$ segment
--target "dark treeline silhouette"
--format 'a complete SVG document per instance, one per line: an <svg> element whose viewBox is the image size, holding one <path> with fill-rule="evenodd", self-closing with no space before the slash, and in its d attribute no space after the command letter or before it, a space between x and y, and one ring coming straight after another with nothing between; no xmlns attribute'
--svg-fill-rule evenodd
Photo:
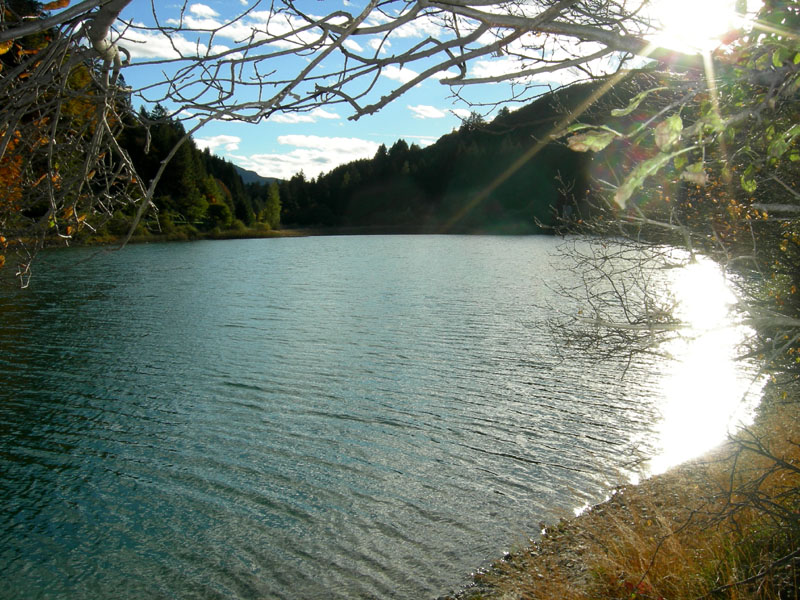
<svg viewBox="0 0 800 600"><path fill-rule="evenodd" d="M569 151L562 143L549 140L557 123L590 95L597 86L583 84L541 97L533 103L513 112L503 109L488 123L475 112L456 130L424 149L400 139L387 149L383 144L372 159L360 160L343 165L310 181L301 173L280 184L283 223L289 226L308 227L372 227L408 232L425 231L511 233L533 233L552 223L555 215L575 210L566 208L585 189L587 156ZM541 141L549 142L534 157L524 158Z"/></svg>
<svg viewBox="0 0 800 600"><path fill-rule="evenodd" d="M570 151L562 142L551 138L561 122L597 90L597 84L583 84L559 90L517 110L501 109L490 123L475 112L456 129L425 149L401 139L388 148L382 144L373 158L349 162L313 179L307 179L302 172L285 181L262 178L198 148L191 139L181 146L158 185L154 198L158 211L158 228L168 234L175 228L211 231L250 227L333 228L405 232L442 232L535 233L544 231L560 215L579 214L587 179L589 155ZM142 176L150 181L174 143L186 134L182 125L157 105L152 111L140 110L141 123L149 124L150 143L147 151L147 126L139 123L127 128L121 141ZM608 114L607 102L601 102L580 117L584 123L601 119ZM636 85L621 86L614 94L629 97Z"/></svg>
<svg viewBox="0 0 800 600"><path fill-rule="evenodd" d="M154 202L158 210L157 221L147 223L148 230L159 229L165 233L172 233L174 229L182 227L184 231L241 228L263 223L273 228L279 225L279 202L276 184L271 191L269 184L245 184L239 171L235 165L204 150L199 150L193 140L189 139L180 146L169 164L164 176L160 179L154 195ZM125 129L120 143L128 152L140 175L147 182L151 181L172 148L186 134L182 123L169 117L162 106L158 105L151 111L140 109L140 123L132 124ZM117 227L124 228L126 220L121 214ZM110 224L111 233L121 233L114 230L114 219Z"/></svg>

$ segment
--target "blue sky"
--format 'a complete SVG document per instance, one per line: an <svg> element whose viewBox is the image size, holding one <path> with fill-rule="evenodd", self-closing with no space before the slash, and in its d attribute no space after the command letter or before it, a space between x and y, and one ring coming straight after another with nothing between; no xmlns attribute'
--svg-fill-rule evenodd
<svg viewBox="0 0 800 600"><path fill-rule="evenodd" d="M211 122L193 136L200 147L208 147L216 154L263 175L286 178L301 170L310 178L350 160L373 156L381 143L390 146L400 138L424 147L458 126L470 110L468 106L452 99L450 88L433 78L416 87L376 114L353 121L347 119L353 112L346 104L320 108L309 113L276 115L259 124ZM135 66L141 63L174 56L174 49L164 38L151 31L132 31L125 34L131 41L124 44L133 54L133 66L124 72L128 84L137 89L164 79L162 71L172 67L155 65ZM183 9L183 24L192 27L202 27L225 21L251 3L241 0L204 0L200 2L187 2ZM121 17L137 24L152 25L154 21L149 0L133 0ZM391 67L383 72L376 93L400 82L412 72ZM160 23L176 24L183 6L178 3L163 3L157 9ZM423 22L417 29L407 28L390 52L436 32L425 31ZM319 14L328 13L343 5L337 2L311 0L303 3ZM185 45L184 53L193 52L193 40L208 38L186 32L172 38ZM493 91L484 89L471 95L476 100L486 99ZM219 36L214 43L222 47L234 42ZM287 57L280 66L290 69L293 57ZM177 105L165 101L168 110L174 110ZM358 9L347 3L346 8L352 12ZM134 103L137 107L143 102L135 98ZM150 97L158 97L154 90Z"/></svg>
<svg viewBox="0 0 800 600"><path fill-rule="evenodd" d="M424 147L459 126L471 107L453 99L451 90L438 79L457 74L450 70L436 73L375 114L351 121L352 108L345 103L321 107L306 113L275 114L265 121L255 124L228 121L208 123L193 136L198 145L265 176L288 178L301 170L310 178L348 161L373 156L381 143L389 147L400 138ZM177 53L190 58L210 49L211 54L237 48L236 44L256 31L268 28L272 34L290 29L287 22L269 18L269 0L233 0L169 1L133 0L121 16L133 26L124 32L122 44L132 53L132 64L124 73L129 86L144 92L134 97L134 105L171 96L162 85L167 74L188 63L173 62ZM715 28L722 34L730 25L734 0L654 0L653 12L666 26L664 43L682 48L705 37ZM368 55L392 56L428 38L445 39L448 33L435 19L422 16L393 31L388 38L368 34L344 42L349 49ZM511 56L537 44L537 36L529 32L516 46L508 45L504 55L481 57L468 64L469 77L484 77L531 66ZM372 102L434 64L426 63L384 67L369 94ZM311 58L288 54L261 65L262 81L292 78L308 66ZM366 0L297 0L296 5L314 16L328 15L339 8L358 15ZM466 87L464 94L472 102L483 103L510 97L509 84L483 84ZM566 44L548 49L548 58L570 58L574 51L587 57L601 48L598 44ZM575 79L575 73L560 71L533 81L535 94ZM312 76L335 72L339 58L328 58L315 67ZM256 86L238 86L234 95L237 101L256 100ZM603 58L592 63L596 73L613 68L613 59ZM258 52L273 52L288 48L292 44L278 42L259 47ZM154 27L156 17L161 25L177 28L170 41ZM390 17L372 13L364 24L371 26L386 22ZM537 12L536 3L517 5L517 10ZM168 99L162 103L172 112L181 105ZM476 43L489 44L495 39L486 33ZM198 113L191 113L186 123L189 128ZM488 108L476 108L490 119ZM759 6L760 0L748 0L748 4ZM399 1L393 5L401 9L407 3ZM267 95L276 91L267 84ZM238 15L242 17L219 29ZM212 40L209 30L218 30ZM464 20L462 27L475 26Z"/></svg>

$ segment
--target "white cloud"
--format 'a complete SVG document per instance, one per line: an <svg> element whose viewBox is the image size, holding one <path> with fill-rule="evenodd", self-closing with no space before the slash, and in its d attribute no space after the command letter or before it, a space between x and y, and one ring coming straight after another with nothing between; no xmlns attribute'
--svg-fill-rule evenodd
<svg viewBox="0 0 800 600"><path fill-rule="evenodd" d="M197 3L190 6L189 8L189 12L200 17L207 18L212 18L220 15L215 10L208 6L204 4Z"/></svg>
<svg viewBox="0 0 800 600"><path fill-rule="evenodd" d="M349 38L342 43L347 48L355 52L363 52L363 47L354 40Z"/></svg>
<svg viewBox="0 0 800 600"><path fill-rule="evenodd" d="M279 48L295 49L299 46L311 44L317 41L320 35L320 30L311 29L297 33L292 33L303 29L308 23L299 18L281 13L273 14L269 11L255 11L248 14L247 19L230 25L221 30L218 34L236 40L242 40L249 39L251 35L255 35L255 40L263 40L283 36L288 36L284 39L273 41L269 44Z"/></svg>
<svg viewBox="0 0 800 600"><path fill-rule="evenodd" d="M197 18L191 15L184 15L180 20L175 18L167 19L166 24L171 26L178 27L188 31L195 30L217 30L223 27L223 23L211 17L201 17Z"/></svg>
<svg viewBox="0 0 800 600"><path fill-rule="evenodd" d="M471 115L471 111L464 109L457 108L455 109L450 109L449 113L450 112L456 116L461 119L465 119L469 117Z"/></svg>
<svg viewBox="0 0 800 600"><path fill-rule="evenodd" d="M444 33L442 27L432 20L431 16L425 15L402 25L392 31L392 37L401 38L415 38L430 37L435 39L443 37Z"/></svg>
<svg viewBox="0 0 800 600"><path fill-rule="evenodd" d="M314 123L320 119L333 120L341 119L341 116L336 113L331 112L318 108L308 113L290 113L280 114L270 117L270 122L289 124L302 123Z"/></svg>
<svg viewBox="0 0 800 600"><path fill-rule="evenodd" d="M302 19L281 13L273 14L269 11L255 11L247 13L243 18L225 22L215 19L220 15L205 4L194 4L189 8L189 13L182 16L181 20L169 19L165 23L180 28L185 33L197 32L207 39L209 31L213 31L215 38L225 38L238 43L251 40L256 42L288 36L270 43L275 47L296 49L300 45L304 45L318 40L321 31L312 29L295 34L293 32L300 30L308 24ZM126 33L126 38L131 37L130 33Z"/></svg>
<svg viewBox="0 0 800 600"><path fill-rule="evenodd" d="M408 105L407 108L411 110L415 118L420 119L436 119L445 117L446 113L430 105L420 105L414 106Z"/></svg>
<svg viewBox="0 0 800 600"><path fill-rule="evenodd" d="M410 69L397 67L396 65L389 65L381 70L381 75L389 79L401 82L402 83L406 83L418 76L417 72Z"/></svg>
<svg viewBox="0 0 800 600"><path fill-rule="evenodd" d="M209 48L207 41L201 42L190 40L180 33L173 33L168 36L158 31L146 31L135 27L144 27L138 24L124 32L124 36L119 39L120 44L130 53L132 58L151 59L175 59L183 57L193 57L221 53L231 49L227 46L216 43ZM229 58L233 58L237 55L232 54Z"/></svg>
<svg viewBox="0 0 800 600"><path fill-rule="evenodd" d="M368 41L368 45L374 50L379 50L380 48L382 52L386 52L386 49L392 45L388 40L383 40L383 38L372 38Z"/></svg>
<svg viewBox="0 0 800 600"><path fill-rule="evenodd" d="M438 80L452 78L456 77L460 75L460 73L454 71L449 70L445 71L440 71L432 75L432 78Z"/></svg>
<svg viewBox="0 0 800 600"><path fill-rule="evenodd" d="M443 30L440 24L438 24L436 18L428 14L424 14L418 16L413 20L393 29L391 33L391 37L398 38L414 38L427 37L438 38L442 37ZM385 24L399 17L400 15L393 16L383 13L376 12L371 14L366 23L367 27L373 27Z"/></svg>
<svg viewBox="0 0 800 600"><path fill-rule="evenodd" d="M241 139L240 137L223 134L205 138L195 138L194 140L198 148L203 149L207 148L212 152L221 147L225 151L230 152L238 150Z"/></svg>
<svg viewBox="0 0 800 600"><path fill-rule="evenodd" d="M248 156L230 156L242 167L254 170L263 176L287 179L302 170L307 177L311 178L328 171L339 165L355 160L374 156L379 146L376 142L355 138L327 137L308 135L280 135L277 141L283 145L293 147L288 153L276 154L256 154Z"/></svg>
<svg viewBox="0 0 800 600"><path fill-rule="evenodd" d="M133 58L177 58L181 56L196 56L205 52L209 42L209 32L213 31L215 40L229 40L233 46L246 41L261 42L269 40L271 46L284 49L296 49L301 46L316 43L320 38L321 30L313 28L306 30L307 22L297 17L281 13L274 14L268 10L248 12L240 18L226 22L215 9L204 3L193 3L179 19L172 18L165 21L168 25L181 28L179 32L170 35L177 49L173 48L168 38L159 32L153 31L141 24L136 24L125 33L124 38L128 50L132 52ZM354 38L345 41L346 47L357 53L364 50ZM196 49L196 35L200 41L200 51ZM242 6L248 6L250 2L241 0ZM338 23L338 19L333 19L331 23ZM226 45L219 48L227 49Z"/></svg>
<svg viewBox="0 0 800 600"><path fill-rule="evenodd" d="M438 139L437 137L431 136L403 135L398 137L403 137L404 139L411 140L419 146L422 147L426 147L435 143Z"/></svg>
<svg viewBox="0 0 800 600"><path fill-rule="evenodd" d="M169 37L158 32L150 32L138 31L131 29L126 32L121 42L125 49L130 52L132 58L179 58L186 55L193 56L198 55L198 47L196 43L189 40L179 34L175 34ZM201 46L200 52L204 51Z"/></svg>
<svg viewBox="0 0 800 600"><path fill-rule="evenodd" d="M500 59L487 59L474 61L471 66L470 77L477 78L484 78L501 76L517 72L523 67L518 60L513 58L505 57Z"/></svg>

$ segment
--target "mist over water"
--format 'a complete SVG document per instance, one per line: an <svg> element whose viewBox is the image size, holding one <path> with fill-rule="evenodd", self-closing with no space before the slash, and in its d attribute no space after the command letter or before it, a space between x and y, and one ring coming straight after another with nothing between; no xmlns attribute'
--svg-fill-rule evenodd
<svg viewBox="0 0 800 600"><path fill-rule="evenodd" d="M431 598L464 584L470 572L539 530L538 523L571 514L575 507L602 499L608 487L638 471L638 461L659 452L665 389L674 374L662 365L634 364L623 381L614 361L586 363L567 355L536 323L546 302L555 240L542 237L378 236L279 239L136 246L83 261L95 250L45 252L30 290L0 289L0 559L6 598Z"/></svg>

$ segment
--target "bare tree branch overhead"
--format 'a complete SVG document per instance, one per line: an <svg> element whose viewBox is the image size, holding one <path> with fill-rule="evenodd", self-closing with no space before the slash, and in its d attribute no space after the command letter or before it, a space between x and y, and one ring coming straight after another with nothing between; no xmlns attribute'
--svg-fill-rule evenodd
<svg viewBox="0 0 800 600"><path fill-rule="evenodd" d="M304 113L328 105L346 105L353 121L377 112L423 81L434 78L452 89L456 99L472 84L511 82L505 98L525 102L549 88L535 77L548 74L551 86L616 73L640 56L655 55L645 36L652 28L643 12L649 0L542 0L489 2L485 0L376 0L351 4L352 10L325 10L324 3L258 0L245 5L237 15L221 20L213 14L200 15L185 1L178 16L151 0L152 23L148 25L120 18L130 0L58 0L44 4L30 0L1 0L0 5L0 106L0 158L12 182L0 207L0 234L23 241L31 255L49 236L68 241L75 230L99 222L89 216L111 216L116 209L136 203L139 216L147 210L166 161L153 181L141 181L117 139L126 122L141 122L132 105L166 103L172 118L188 123L185 140L209 121L228 120L256 123L278 113ZM161 76L133 89L127 84L136 69L151 69L159 65ZM19 274L24 280L31 260L21 256Z"/></svg>
<svg viewBox="0 0 800 600"><path fill-rule="evenodd" d="M226 23L186 15L178 23L159 29L171 42L176 54L170 61L178 70L170 85L149 90L151 101L170 96L194 114L257 121L277 112L310 110L318 106L343 103L351 106L351 120L374 113L422 81L436 77L444 86L458 86L521 78L513 95L521 98L530 93L533 75L575 68L570 80L608 74L625 66L634 56L654 53L645 37L651 26L641 13L646 1L575 0L512 2L460 1L441 2L375 1L363 4L359 11L315 14L321 6L298 2L256 3ZM392 91L377 93L375 83L380 75L391 69L401 69L407 76ZM303 69L278 67L275 60L288 55L303 57L308 61ZM135 23L127 23L122 34L132 51L142 30ZM498 59L490 76L475 76L472 72L480 60ZM399 43L413 32L427 35L414 45ZM197 44L191 49L184 43L190 39Z"/></svg>
<svg viewBox="0 0 800 600"><path fill-rule="evenodd" d="M225 21L192 18L185 3L178 22L164 20L156 3L152 3L155 28L117 20L120 12L130 1L88 0L35 20L5 21L0 28L0 42L55 28L72 36L86 35L99 57L116 59L117 46L105 35L116 20L114 39L134 54L156 34L173 47L173 58L155 60L170 66L172 72L142 95L154 101L170 98L187 111L214 117L259 120L279 111L300 111L330 103L348 103L354 120L378 110L416 84L433 76L449 87L503 80L565 69L581 69L570 78L607 74L624 66L634 55L652 55L655 50L645 37L651 26L641 13L648 0L558 0L491 2L482 1L371 1L352 13L340 10L316 15L323 5L298 2L254 2L235 17ZM409 79L387 94L374 98L374 81L384 70L394 68L406 70ZM487 77L470 76L469 68L478 61L502 56L502 71ZM275 60L291 55L306 59L305 69L279 67ZM429 34L422 41L406 48L392 42L408 37L412 30ZM522 90L531 82L522 80Z"/></svg>

